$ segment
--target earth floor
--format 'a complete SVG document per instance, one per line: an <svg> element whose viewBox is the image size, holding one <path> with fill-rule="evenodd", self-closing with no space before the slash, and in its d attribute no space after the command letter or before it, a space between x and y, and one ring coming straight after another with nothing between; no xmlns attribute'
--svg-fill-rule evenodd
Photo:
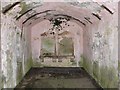
<svg viewBox="0 0 120 90"><path fill-rule="evenodd" d="M76 88L77 90L79 89L81 90L83 88L88 90L89 89L96 90L100 89L100 90L102 89L95 81L83 68L73 67L44 67L42 68L31 68L30 70L23 79L16 87L15 89L43 89L47 88L50 89L56 89L54 90L61 88L62 88L62 90L66 88L67 88L71 89L70 88L74 89Z"/></svg>

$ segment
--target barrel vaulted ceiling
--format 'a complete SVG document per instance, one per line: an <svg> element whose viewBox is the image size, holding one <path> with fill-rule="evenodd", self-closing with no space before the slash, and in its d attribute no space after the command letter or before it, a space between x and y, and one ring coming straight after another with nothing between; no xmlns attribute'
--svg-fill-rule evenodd
<svg viewBox="0 0 120 90"><path fill-rule="evenodd" d="M116 6L115 8L113 4L114 4L118 1L112 0L107 0L103 2L100 2L100 0L59 0L59 2L58 2L55 0L33 0L35 1L31 0L9 0L4 1L2 0L1 3L1 7L3 15L10 15L17 21L18 21L20 26L25 25L33 25L37 23L46 19L49 20L60 17L68 18L72 21L74 21L80 25L81 27L85 27L88 24L93 24L102 20L102 17L104 17L104 13L101 12L104 11L108 14L111 15L113 15L115 11L116 13ZM55 1L57 2L54 2Z"/></svg>

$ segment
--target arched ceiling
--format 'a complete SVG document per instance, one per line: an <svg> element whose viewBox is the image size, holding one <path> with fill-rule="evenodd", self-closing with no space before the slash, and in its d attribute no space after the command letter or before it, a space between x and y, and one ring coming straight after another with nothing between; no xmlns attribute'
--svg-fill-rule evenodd
<svg viewBox="0 0 120 90"><path fill-rule="evenodd" d="M112 0L109 0L109 2L95 2L92 0L87 0L87 3L86 0L61 0L61 2L50 2L46 0L38 0L33 2L32 0L30 1L26 0L22 0L20 1L16 0L16 2L8 2L2 1L2 10L3 14L8 14L12 15L13 18L18 21L20 26L25 25L34 25L39 22L44 20L45 19L51 20L49 19L54 18L61 17L68 18L73 21L74 21L80 25L81 27L85 27L88 24L92 24L100 21L102 18L103 17L101 13L103 10L107 10L105 11L110 13L109 14L113 15L115 10L113 6L112 8L111 5Z"/></svg>

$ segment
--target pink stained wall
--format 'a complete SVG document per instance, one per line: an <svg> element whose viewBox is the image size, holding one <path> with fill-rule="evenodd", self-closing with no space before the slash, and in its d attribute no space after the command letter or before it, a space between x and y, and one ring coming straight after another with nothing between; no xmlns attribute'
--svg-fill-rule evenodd
<svg viewBox="0 0 120 90"><path fill-rule="evenodd" d="M40 36L43 32L48 31L51 27L51 26L48 20L45 20L35 25L31 28L31 43L32 51L32 55L34 62L40 62L39 55L40 57L41 43L41 36ZM74 45L74 49L75 59L78 63L80 59L81 54L82 56L83 50L83 31L81 27L77 24L73 22L68 22L70 26L71 27L66 27L65 30L69 31L71 33L71 37L73 38ZM77 62L77 66L79 66L78 64Z"/></svg>

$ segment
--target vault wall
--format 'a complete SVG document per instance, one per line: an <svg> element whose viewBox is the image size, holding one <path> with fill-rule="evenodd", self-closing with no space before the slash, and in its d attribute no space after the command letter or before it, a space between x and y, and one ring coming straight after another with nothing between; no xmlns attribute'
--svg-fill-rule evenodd
<svg viewBox="0 0 120 90"><path fill-rule="evenodd" d="M116 11L111 15L107 12L104 10L100 13L103 17L104 16L100 22L95 24L91 26L88 25L87 29L84 32L84 50L83 58L84 58L83 62L83 66L96 80L103 88L117 88L118 86L118 10L117 3L113 3L110 5L116 5Z"/></svg>
<svg viewBox="0 0 120 90"><path fill-rule="evenodd" d="M23 77L28 71L31 67L32 65L31 48L29 45L30 41L30 36L28 36L28 34L27 29L26 31L24 27L23 30L23 31L17 26L15 22L12 18L9 13L7 15L3 15L2 13L2 17L1 19L2 23L0 24L2 24L1 31L1 68L2 72L1 76L2 82L1 80L0 85L4 88L12 88L14 87L20 82Z"/></svg>

